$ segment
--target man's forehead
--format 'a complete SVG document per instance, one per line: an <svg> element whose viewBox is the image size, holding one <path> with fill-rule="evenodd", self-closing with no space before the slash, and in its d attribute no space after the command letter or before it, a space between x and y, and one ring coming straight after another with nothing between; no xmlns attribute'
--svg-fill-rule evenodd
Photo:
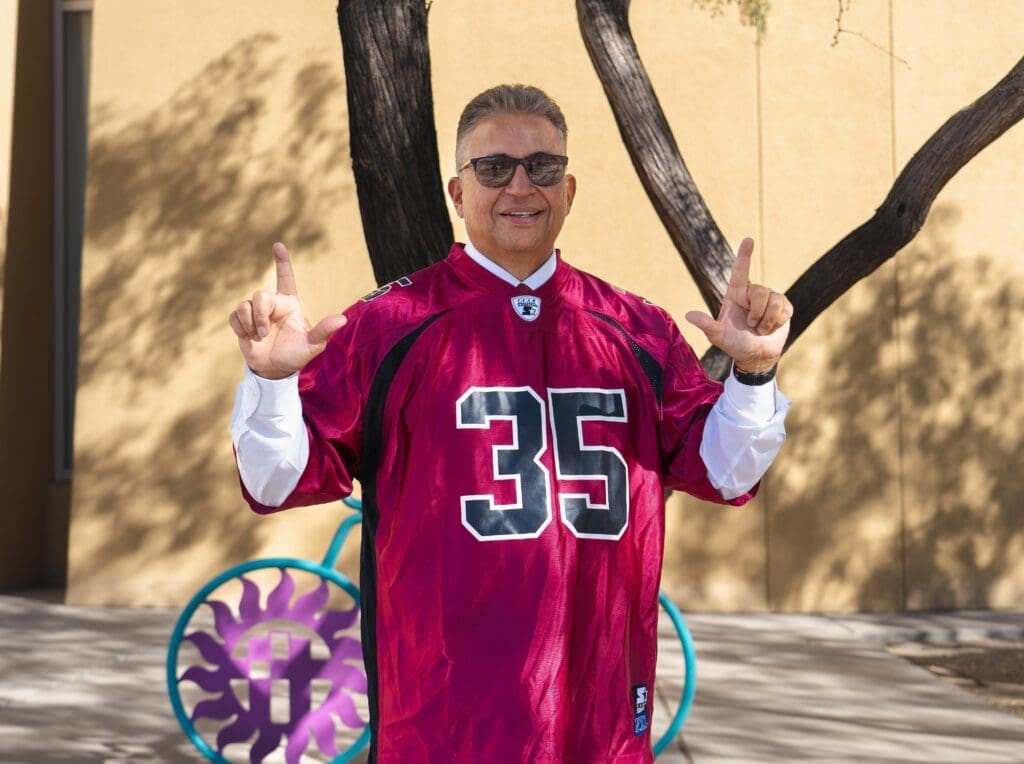
<svg viewBox="0 0 1024 764"><path fill-rule="evenodd" d="M544 116L535 114L513 114L509 115L497 115L483 119L466 134L466 144L476 149L488 150L493 147L500 148L504 145L512 145L520 143L536 144L540 147L551 150L564 148L565 142L558 128Z"/></svg>

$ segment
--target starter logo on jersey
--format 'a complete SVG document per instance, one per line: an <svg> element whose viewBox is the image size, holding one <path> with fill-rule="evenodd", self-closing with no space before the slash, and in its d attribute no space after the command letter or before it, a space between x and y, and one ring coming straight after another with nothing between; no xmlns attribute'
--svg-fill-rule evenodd
<svg viewBox="0 0 1024 764"><path fill-rule="evenodd" d="M648 700L648 691L646 686L641 685L633 687L634 725L634 735L638 736L646 732L649 726L650 718L647 708Z"/></svg>
<svg viewBox="0 0 1024 764"><path fill-rule="evenodd" d="M535 321L539 315L541 307L541 298L531 295L519 295L511 298L512 305L518 315L523 319L527 321Z"/></svg>

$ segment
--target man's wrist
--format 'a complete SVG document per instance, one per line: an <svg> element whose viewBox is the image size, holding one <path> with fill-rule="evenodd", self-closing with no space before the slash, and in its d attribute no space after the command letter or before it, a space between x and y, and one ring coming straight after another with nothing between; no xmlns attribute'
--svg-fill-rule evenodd
<svg viewBox="0 0 1024 764"><path fill-rule="evenodd" d="M743 369L738 365L734 363L732 373L735 379L742 384L750 386L758 386L766 384L774 379L777 369L777 363L766 369Z"/></svg>
<svg viewBox="0 0 1024 764"><path fill-rule="evenodd" d="M283 380L297 375L298 371L285 372L272 370L257 370L252 367L247 365L248 371L255 377L261 380L274 382Z"/></svg>

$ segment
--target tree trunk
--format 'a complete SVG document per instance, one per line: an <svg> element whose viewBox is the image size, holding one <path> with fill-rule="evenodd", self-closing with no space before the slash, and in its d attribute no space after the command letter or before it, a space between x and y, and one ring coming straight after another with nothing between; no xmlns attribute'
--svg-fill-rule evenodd
<svg viewBox="0 0 1024 764"><path fill-rule="evenodd" d="M376 281L382 285L445 257L454 238L443 191L434 121L427 28L427 7L423 0L340 0L337 10L346 79L351 155L363 228Z"/></svg>
<svg viewBox="0 0 1024 764"><path fill-rule="evenodd" d="M585 45L602 84L633 165L650 199L712 314L717 315L728 281L734 255L708 209L687 169L639 55L628 24L629 0L577 0L577 15Z"/></svg>

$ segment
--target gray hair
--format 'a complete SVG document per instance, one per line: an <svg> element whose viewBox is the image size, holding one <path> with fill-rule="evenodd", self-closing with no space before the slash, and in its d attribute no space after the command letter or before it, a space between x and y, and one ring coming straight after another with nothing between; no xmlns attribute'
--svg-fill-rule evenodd
<svg viewBox="0 0 1024 764"><path fill-rule="evenodd" d="M545 118L557 128L564 142L567 138L567 128L565 118L557 103L543 91L536 87L519 84L503 84L489 89L477 95L466 105L459 119L456 138L456 161L457 167L461 162L460 156L466 138L479 123L491 117L513 115L537 115Z"/></svg>

